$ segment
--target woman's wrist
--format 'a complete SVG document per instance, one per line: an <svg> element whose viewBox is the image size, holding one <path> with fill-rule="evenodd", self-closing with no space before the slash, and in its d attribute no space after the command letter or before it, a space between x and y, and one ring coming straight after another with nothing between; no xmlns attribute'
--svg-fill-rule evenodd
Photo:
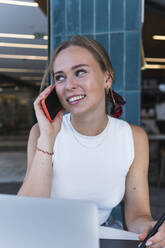
<svg viewBox="0 0 165 248"><path fill-rule="evenodd" d="M50 153L53 153L54 144L55 140L53 139L48 139L47 137L45 138L41 136L41 137L38 138L37 147L38 148L41 150L46 151Z"/></svg>
<svg viewBox="0 0 165 248"><path fill-rule="evenodd" d="M36 149L37 151L42 152L42 153L47 155L52 156L54 155L54 152L51 152L41 149L37 146Z"/></svg>
<svg viewBox="0 0 165 248"><path fill-rule="evenodd" d="M150 215L143 215L145 216L140 216L133 221L134 222L129 223L128 228L129 231L131 231L141 234L139 233L147 232L147 230L149 231L151 229L154 222L154 221Z"/></svg>

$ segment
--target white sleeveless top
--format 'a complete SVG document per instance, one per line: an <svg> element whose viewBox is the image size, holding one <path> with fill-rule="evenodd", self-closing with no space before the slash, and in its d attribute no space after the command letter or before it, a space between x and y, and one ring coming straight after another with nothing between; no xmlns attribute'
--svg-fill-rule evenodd
<svg viewBox="0 0 165 248"><path fill-rule="evenodd" d="M103 132L96 136L87 136L79 134L73 127L70 121L70 114L66 114L63 118L61 129L58 135L57 135L54 147L53 168L53 176L51 196L53 198L75 199L86 200L93 202L98 206L99 216L99 225L103 224L107 219L112 209L121 202L125 192L125 182L128 171L134 159L134 147L132 131L130 126L127 122L108 116L109 121Z"/></svg>

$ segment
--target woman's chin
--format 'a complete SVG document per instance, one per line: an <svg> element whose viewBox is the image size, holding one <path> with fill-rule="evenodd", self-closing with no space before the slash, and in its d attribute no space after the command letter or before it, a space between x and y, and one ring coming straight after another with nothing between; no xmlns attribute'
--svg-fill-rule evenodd
<svg viewBox="0 0 165 248"><path fill-rule="evenodd" d="M85 115L87 112L87 111L80 109L70 109L70 111L68 112L70 112L72 116L76 117L80 117Z"/></svg>

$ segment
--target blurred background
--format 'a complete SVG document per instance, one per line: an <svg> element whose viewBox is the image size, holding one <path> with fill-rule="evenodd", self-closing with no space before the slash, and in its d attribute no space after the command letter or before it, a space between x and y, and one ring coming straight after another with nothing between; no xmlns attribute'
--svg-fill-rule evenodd
<svg viewBox="0 0 165 248"><path fill-rule="evenodd" d="M3 183L4 189L5 192L16 193L17 189L22 181L23 180L26 168L26 149L29 130L36 121L33 107L33 103L39 91L41 80L48 61L48 19L46 13L46 1L32 1L0 1L0 183ZM10 182L15 183L16 188L10 186ZM0 186L0 191L3 191L2 186Z"/></svg>
<svg viewBox="0 0 165 248"><path fill-rule="evenodd" d="M27 1L0 0L0 193L16 194L21 184L25 174L27 160L26 151L28 136L31 127L36 121L33 107L33 103L39 91L41 79L48 63L48 59L50 51L50 41L51 19L50 2L45 0L25 0ZM152 212L156 218L165 208L165 202L164 198L165 190L165 69L165 0L147 0L141 2L141 47L139 52L141 60L140 77L140 120L139 124L145 129L149 137L150 153L149 180ZM123 0L129 2L129 0Z"/></svg>

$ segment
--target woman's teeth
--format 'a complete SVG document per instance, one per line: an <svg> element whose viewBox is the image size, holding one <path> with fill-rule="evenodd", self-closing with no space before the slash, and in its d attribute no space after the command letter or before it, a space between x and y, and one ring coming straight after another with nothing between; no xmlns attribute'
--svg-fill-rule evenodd
<svg viewBox="0 0 165 248"><path fill-rule="evenodd" d="M80 96L76 96L69 98L68 102L69 100L69 103L71 103L78 100L82 99L86 96L82 95Z"/></svg>

